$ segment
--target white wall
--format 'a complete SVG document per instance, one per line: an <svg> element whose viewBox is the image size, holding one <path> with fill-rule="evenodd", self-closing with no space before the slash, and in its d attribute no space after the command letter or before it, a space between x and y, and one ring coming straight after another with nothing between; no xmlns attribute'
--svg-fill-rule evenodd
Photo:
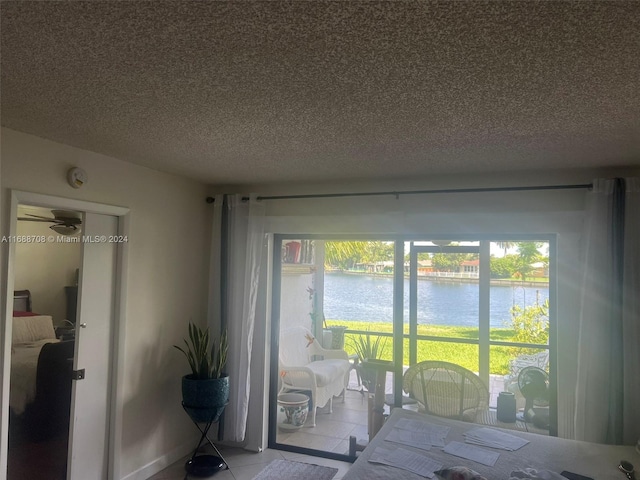
<svg viewBox="0 0 640 480"><path fill-rule="evenodd" d="M46 242L38 243L19 243L15 245L14 269L15 279L14 290L30 290L32 301L32 310L38 313L52 315L55 325L61 325L66 317L66 296L64 287L75 285L76 277L75 273L80 264L81 243ZM49 229L49 224L36 222L17 222L17 235L33 237L49 235L53 232Z"/></svg>
<svg viewBox="0 0 640 480"><path fill-rule="evenodd" d="M576 375L577 341L576 330L580 268L579 255L584 209L585 189L563 190L449 194L369 196L341 198L278 200L266 200L267 212L266 231L273 233L354 233L373 234L378 233L427 234L558 234L558 384L562 387L559 396L559 436L573 437L573 394ZM366 182L267 185L235 186L234 191L256 193L261 196L322 193L427 190L544 185L587 184L595 178L613 176L636 176L640 174L639 169L611 169L543 172L532 171L506 174L445 176ZM252 384L252 388L264 390L266 385Z"/></svg>
<svg viewBox="0 0 640 480"><path fill-rule="evenodd" d="M181 407L180 379L188 370L186 362L172 346L181 342L187 331L187 323L191 320L205 324L207 297L210 206L205 203L206 189L203 184L123 162L116 159L63 145L7 129L2 129L2 230L8 232L9 188L121 206L130 208L129 253L124 355L122 458L119 478L146 478L159 468L178 459L192 447L197 431ZM82 167L88 173L88 181L82 189L74 190L66 183L66 171L73 166Z"/></svg>
<svg viewBox="0 0 640 480"><path fill-rule="evenodd" d="M309 271L309 267L302 267L296 266L294 271L289 265L284 265L281 280L280 323L280 331L296 326L303 326L311 330L312 319L310 315L313 311L313 299L309 297L309 293L306 288L315 289L314 280L314 275Z"/></svg>

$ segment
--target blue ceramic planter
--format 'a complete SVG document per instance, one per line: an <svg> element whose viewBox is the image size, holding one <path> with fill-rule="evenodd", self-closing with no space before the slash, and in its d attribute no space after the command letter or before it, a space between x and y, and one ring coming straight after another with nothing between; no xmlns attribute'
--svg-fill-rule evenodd
<svg viewBox="0 0 640 480"><path fill-rule="evenodd" d="M215 422L218 420L228 402L229 394L229 377L226 375L218 379L194 379L192 374L182 377L182 388L183 404L188 414L194 422L205 423L210 421Z"/></svg>

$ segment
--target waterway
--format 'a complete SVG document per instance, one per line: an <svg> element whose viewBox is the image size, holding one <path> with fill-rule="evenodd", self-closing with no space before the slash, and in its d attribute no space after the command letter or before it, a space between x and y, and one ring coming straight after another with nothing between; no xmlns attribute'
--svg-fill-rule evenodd
<svg viewBox="0 0 640 480"><path fill-rule="evenodd" d="M337 273L325 273L324 310L326 319L372 322L392 322L393 314L393 279L389 277L381 277L362 275L352 275ZM467 326L478 326L479 310L479 283L443 283L420 278L418 282L418 324L427 324ZM490 323L492 327L506 327L511 317L510 310L514 305L527 306L542 303L549 298L548 284L532 287L492 285L490 289ZM404 280L404 319L408 324L409 314L409 279Z"/></svg>

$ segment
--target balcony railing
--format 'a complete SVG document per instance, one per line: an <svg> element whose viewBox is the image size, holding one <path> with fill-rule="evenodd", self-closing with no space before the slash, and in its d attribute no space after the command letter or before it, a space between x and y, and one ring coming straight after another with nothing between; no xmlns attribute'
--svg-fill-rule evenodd
<svg viewBox="0 0 640 480"><path fill-rule="evenodd" d="M510 365L526 351L530 353L548 351L550 346L541 344L529 344L513 342L490 341L489 345L494 353L502 354ZM463 355L462 350L473 346L477 349L480 344L479 338L457 338L421 335L414 336L418 342L434 342L450 344L462 344L459 349L451 349L447 357L437 359L459 364L464 363L456 356ZM502 368L494 369L489 372L490 382L489 388L491 396L491 406L494 408L498 393L504 389L504 379L512 373L509 369ZM364 335L368 337L374 337L393 338L393 332L381 332L366 330L346 329L345 334L345 349L351 353L353 349L351 345L352 340L355 335ZM405 361L403 361L404 366L408 367L407 356L409 341L412 337L410 333L403 333L403 344ZM391 342L387 341L387 347L379 357L384 360L392 360L393 350ZM478 365L466 365L466 367L478 374ZM418 358L419 362L426 358ZM476 356L477 352L471 355Z"/></svg>
<svg viewBox="0 0 640 480"><path fill-rule="evenodd" d="M419 271L418 276L426 277L449 278L468 278L479 279L479 272L442 272L438 271L430 272L425 272Z"/></svg>

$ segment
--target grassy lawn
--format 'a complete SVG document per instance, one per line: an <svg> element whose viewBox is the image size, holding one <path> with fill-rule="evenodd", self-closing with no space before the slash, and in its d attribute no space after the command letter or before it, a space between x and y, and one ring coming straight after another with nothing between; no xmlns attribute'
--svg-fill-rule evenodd
<svg viewBox="0 0 640 480"><path fill-rule="evenodd" d="M431 341L423 341L419 340L417 344L418 348L417 357L418 362L425 360L440 360L458 364L472 371L478 372L478 345ZM478 339L478 329L471 327L448 326L438 325L418 325L418 335L441 336L452 338ZM491 347L490 358L490 374L508 374L508 362L518 354L513 347ZM327 320L326 325L331 326L345 326L352 330L392 333L392 324L388 322L377 322L379 323L333 320ZM505 328L491 328L491 340L510 341L515 331ZM392 360L392 338L388 336L380 358L386 360ZM353 340L358 334L347 334L345 340L345 350L349 353L355 353L353 346ZM409 341L405 338L403 348L405 365L409 365ZM406 323L404 333L408 334L408 327Z"/></svg>

